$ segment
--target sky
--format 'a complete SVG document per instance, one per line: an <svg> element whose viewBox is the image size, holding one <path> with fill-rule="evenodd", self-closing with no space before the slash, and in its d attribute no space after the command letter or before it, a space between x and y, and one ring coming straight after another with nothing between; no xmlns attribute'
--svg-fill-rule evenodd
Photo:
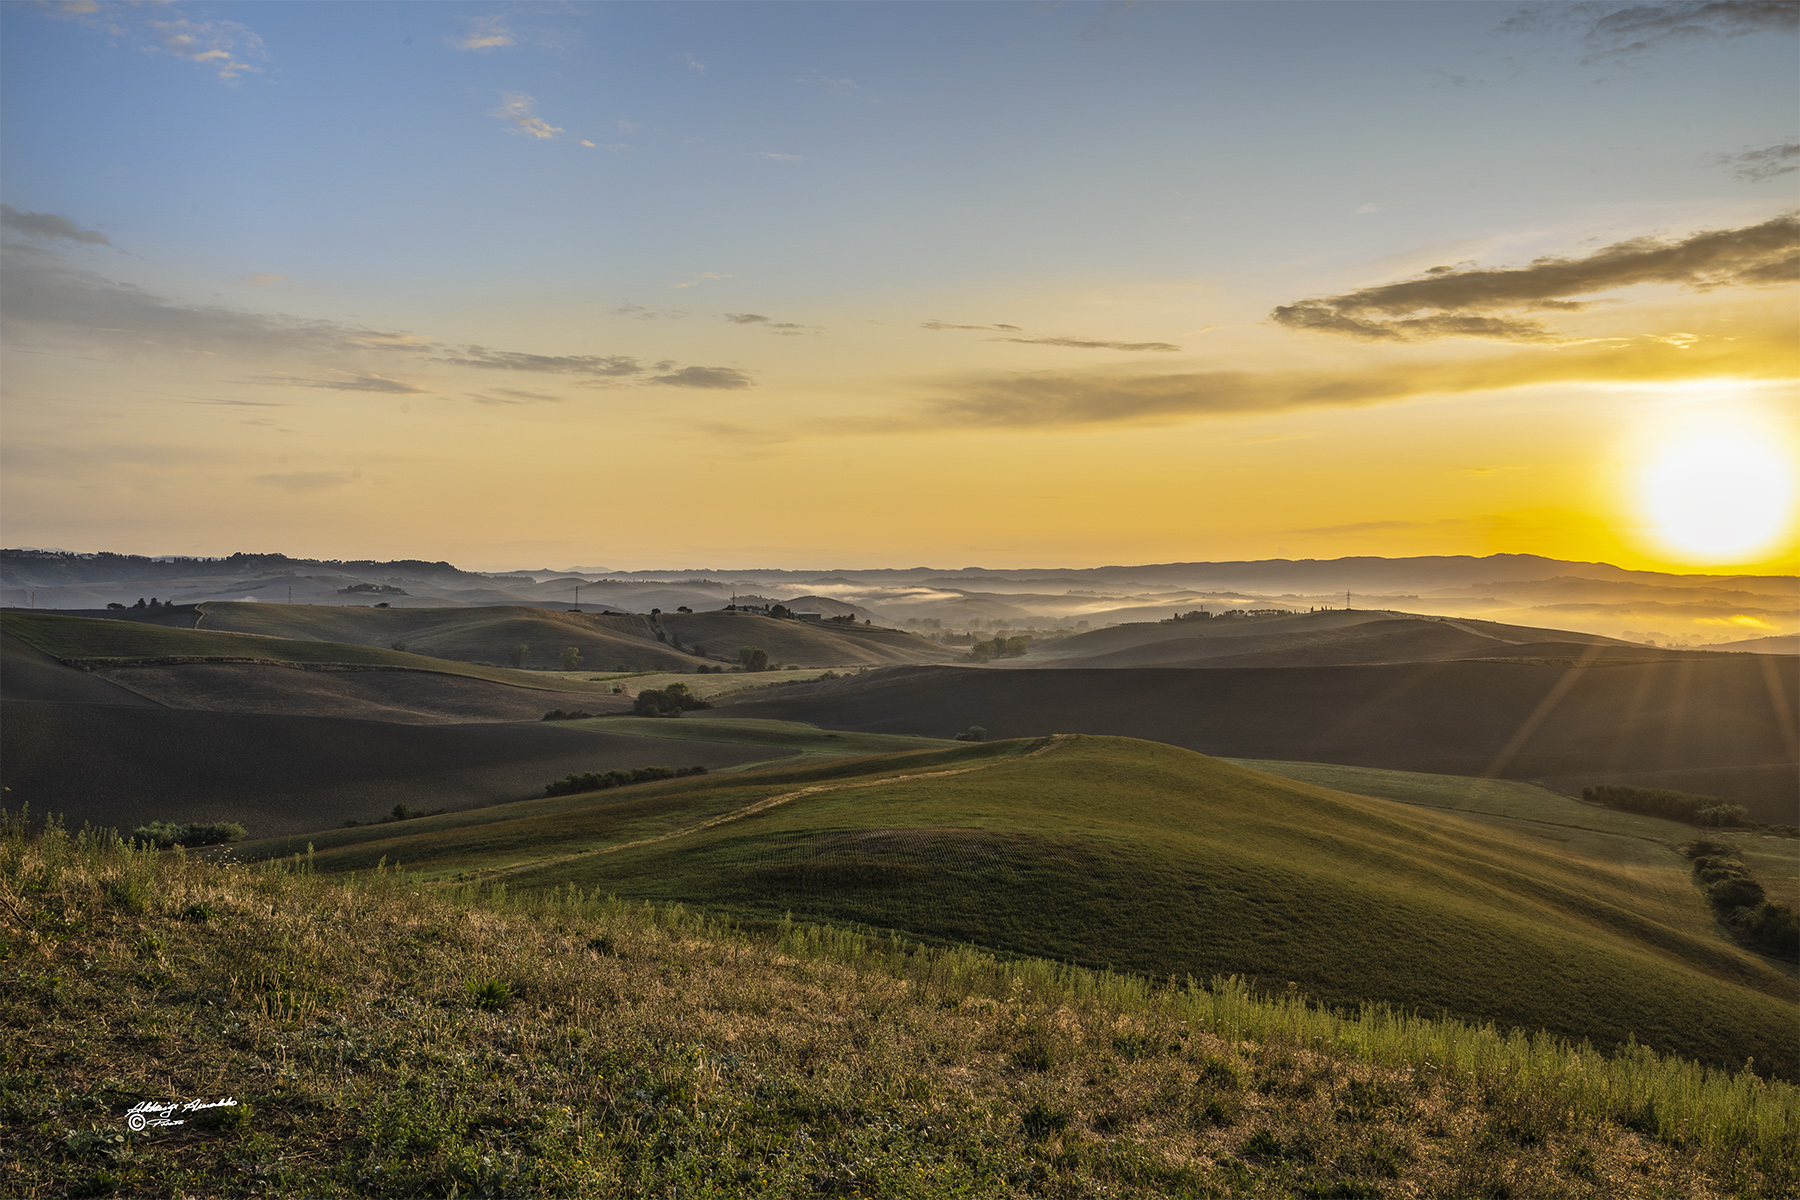
<svg viewBox="0 0 1800 1200"><path fill-rule="evenodd" d="M1091 3L8 3L0 9L0 543L82 551L445 559L466 567L1035 566L1371 555L1531 553L1659 571L1768 573L1800 570L1795 474L1800 458L1800 60L1794 3Z"/></svg>

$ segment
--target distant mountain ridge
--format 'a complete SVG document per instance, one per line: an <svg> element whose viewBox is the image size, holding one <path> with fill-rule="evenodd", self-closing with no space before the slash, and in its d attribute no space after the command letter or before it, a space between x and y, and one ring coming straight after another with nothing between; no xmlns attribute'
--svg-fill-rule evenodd
<svg viewBox="0 0 1800 1200"><path fill-rule="evenodd" d="M0 551L0 606L89 611L153 596L183 604L241 600L351 607L379 602L402 608L518 605L603 612L716 611L739 599L780 603L926 633L1069 633L1127 622L1158 621L1193 609L1386 610L1575 631L1667 648L1717 644L1748 636L1800 633L1800 577L1658 573L1523 554L1190 562L1072 568L927 567L809 570L774 568L574 571L544 568L488 572L423 560L323 560L263 552L189 558L6 548Z"/></svg>

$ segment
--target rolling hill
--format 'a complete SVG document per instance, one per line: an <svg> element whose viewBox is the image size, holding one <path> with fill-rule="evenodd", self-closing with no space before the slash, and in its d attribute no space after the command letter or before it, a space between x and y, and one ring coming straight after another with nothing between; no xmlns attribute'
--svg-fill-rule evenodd
<svg viewBox="0 0 1800 1200"><path fill-rule="evenodd" d="M24 630L40 630L58 619L91 619L209 633L250 634L292 642L324 642L387 651L399 645L420 656L488 666L511 662L516 646L528 646L524 664L532 669L558 668L563 647L576 646L586 671L682 671L736 661L740 647L756 644L776 661L803 667L849 667L955 661L963 654L903 631L860 625L780 619L739 612L618 614L566 611L519 605L443 608L390 608L288 604L213 602L181 608L48 614L12 612L4 616ZM175 654L180 640L142 641L114 630L109 646L160 646ZM354 660L403 665L402 660L357 655ZM69 652L84 657L103 655L73 644ZM312 661L315 653L288 651L300 661Z"/></svg>
<svg viewBox="0 0 1800 1200"><path fill-rule="evenodd" d="M1286 668L997 670L949 667L896 668L725 700L720 714L808 721L833 729L946 736L978 724L996 738L1029 736L1046 729L1142 737L1226 757L1293 760L1539 781L1571 793L1593 783L1631 783L1718 795L1747 806L1760 820L1794 824L1800 795L1793 714L1800 711L1800 681L1787 658L1698 654L1673 661L1586 666L1554 661L1453 661L1417 664Z"/></svg>
<svg viewBox="0 0 1800 1200"><path fill-rule="evenodd" d="M1586 654L1639 659L1667 658L1679 653L1580 633L1384 611L1323 610L1278 617L1184 620L1126 624L1055 640L1035 649L1015 666L1054 666L1068 668L1314 666L1436 662L1467 658L1518 655L1520 646L1554 646L1556 655Z"/></svg>
<svg viewBox="0 0 1800 1200"><path fill-rule="evenodd" d="M431 875L478 872L524 890L573 886L629 899L679 901L746 915L857 922L921 937L1164 977L1240 974L1334 1004L1378 1000L1616 1044L1632 1039L1705 1061L1740 1064L1749 1054L1787 1076L1800 1072L1799 1010L1792 975L1722 938L1672 848L1645 862L1604 861L1461 817L1276 778L1169 746L1123 738L1058 737L783 767L526 803L459 817L315 835L317 870L368 869L380 855ZM244 853L290 854L292 842L244 846Z"/></svg>
<svg viewBox="0 0 1800 1200"><path fill-rule="evenodd" d="M418 657L374 650L375 665L234 663L217 661L79 670L9 635L0 634L0 777L9 790L6 803L61 814L78 829L85 822L130 829L150 820L237 821L260 835L377 819L399 802L415 809L461 808L536 796L546 782L572 772L664 764L670 752L667 742L538 720L548 708L624 709L630 701L609 694L523 687L444 670L385 667L386 660ZM281 648L276 639L149 629L153 639L174 631L178 641L120 642L113 635L123 624L45 617L43 622L70 621L73 628L33 625L71 639L61 649L127 651L253 646ZM784 747L696 744L682 747L682 765L727 766L783 756ZM296 643L329 659L329 643ZM89 642L84 625L108 626ZM494 672L530 678L529 672Z"/></svg>

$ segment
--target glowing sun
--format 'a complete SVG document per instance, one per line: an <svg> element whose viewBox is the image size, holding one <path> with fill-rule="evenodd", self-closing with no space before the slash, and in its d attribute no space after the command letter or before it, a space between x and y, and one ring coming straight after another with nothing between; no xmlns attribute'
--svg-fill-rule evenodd
<svg viewBox="0 0 1800 1200"><path fill-rule="evenodd" d="M1794 520L1796 495L1795 466L1784 445L1740 428L1698 432L1662 444L1646 458L1637 477L1638 502L1656 537L1670 550L1690 560L1726 563L1748 560L1773 547Z"/></svg>

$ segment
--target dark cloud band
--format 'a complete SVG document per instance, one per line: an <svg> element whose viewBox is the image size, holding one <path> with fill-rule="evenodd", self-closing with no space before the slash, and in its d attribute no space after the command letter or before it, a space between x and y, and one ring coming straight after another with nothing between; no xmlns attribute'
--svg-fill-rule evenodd
<svg viewBox="0 0 1800 1200"><path fill-rule="evenodd" d="M1529 312L1581 310L1589 302L1573 298L1640 284L1674 284L1698 290L1788 283L1800 278L1800 220L1790 213L1744 229L1702 232L1676 242L1642 238L1616 243L1582 258L1543 257L1520 269L1434 268L1418 278L1336 296L1308 299L1274 309L1270 318L1291 328L1338 334L1370 340L1417 341L1456 336L1549 342L1557 337L1543 322L1520 315Z"/></svg>

